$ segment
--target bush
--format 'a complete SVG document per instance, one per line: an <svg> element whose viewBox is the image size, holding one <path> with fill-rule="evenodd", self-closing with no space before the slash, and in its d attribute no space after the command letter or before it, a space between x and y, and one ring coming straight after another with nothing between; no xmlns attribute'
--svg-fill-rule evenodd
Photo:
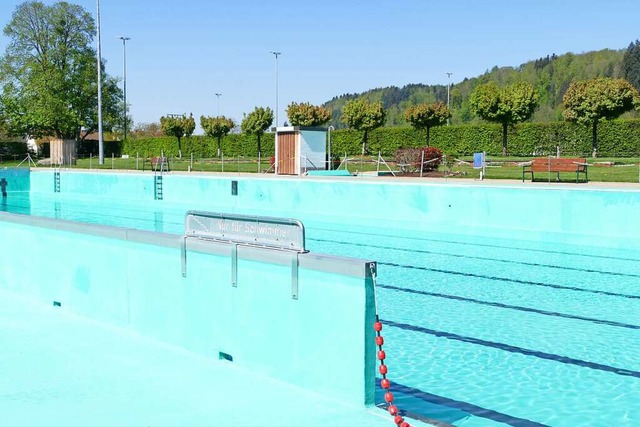
<svg viewBox="0 0 640 427"><path fill-rule="evenodd" d="M421 154L420 150L411 148L406 148L397 150L394 157L394 161L399 168L402 173L407 173L411 172L414 168L418 166L420 162ZM416 162L416 158L419 160Z"/></svg>
<svg viewBox="0 0 640 427"><path fill-rule="evenodd" d="M437 170L443 159L443 155L442 150L436 147L431 146L427 147L424 147L418 150L418 155L416 163L420 165L422 161L422 171L425 172ZM424 152L424 158L422 157Z"/></svg>
<svg viewBox="0 0 640 427"><path fill-rule="evenodd" d="M25 142L11 141L0 141L0 154L6 159L12 156L22 156L21 161L28 154L26 153L35 154L29 150Z"/></svg>

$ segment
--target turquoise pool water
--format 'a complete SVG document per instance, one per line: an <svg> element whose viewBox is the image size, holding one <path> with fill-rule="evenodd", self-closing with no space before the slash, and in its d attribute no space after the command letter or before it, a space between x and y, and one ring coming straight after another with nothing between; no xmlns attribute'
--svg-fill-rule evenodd
<svg viewBox="0 0 640 427"><path fill-rule="evenodd" d="M412 414L437 419L458 426L512 425L517 426L581 426L640 425L640 273L640 255L637 251L539 241L513 240L395 229L386 222L356 230L341 224L339 217L302 217L307 229L307 246L311 251L379 260L378 294L380 314L386 325L383 331L390 372L399 406ZM156 202L125 202L81 196L17 193L2 202L3 211L182 234L185 210L207 207Z"/></svg>

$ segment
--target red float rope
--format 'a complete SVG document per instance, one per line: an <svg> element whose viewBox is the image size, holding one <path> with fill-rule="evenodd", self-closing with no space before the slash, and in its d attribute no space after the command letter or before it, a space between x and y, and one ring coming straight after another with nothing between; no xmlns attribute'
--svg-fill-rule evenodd
<svg viewBox="0 0 640 427"><path fill-rule="evenodd" d="M376 336L375 340L378 347L377 358L380 362L379 371L383 378L381 381L381 386L385 391L384 398L388 405L388 412L394 417L394 421L398 427L411 427L398 412L399 412L398 408L393 404L394 397L390 390L390 382L387 378L388 369L385 363L386 355L383 349L384 339L381 334L382 324L379 320L377 304L376 285L376 280L375 263L370 265L374 287L375 315L374 329L376 332Z"/></svg>

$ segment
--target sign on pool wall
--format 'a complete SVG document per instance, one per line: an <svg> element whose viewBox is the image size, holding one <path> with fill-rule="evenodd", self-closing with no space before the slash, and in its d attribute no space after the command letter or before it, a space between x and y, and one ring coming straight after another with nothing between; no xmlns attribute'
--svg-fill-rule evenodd
<svg viewBox="0 0 640 427"><path fill-rule="evenodd" d="M256 245L279 249L305 251L304 225L299 221L294 219L227 214L197 211L190 211L186 213L185 230L185 235L189 237L196 237L230 242L234 243Z"/></svg>

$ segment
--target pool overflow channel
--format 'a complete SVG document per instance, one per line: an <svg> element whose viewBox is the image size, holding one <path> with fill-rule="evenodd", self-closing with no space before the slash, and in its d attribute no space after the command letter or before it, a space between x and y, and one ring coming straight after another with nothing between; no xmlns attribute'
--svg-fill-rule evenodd
<svg viewBox="0 0 640 427"><path fill-rule="evenodd" d="M182 274L185 278L187 274L187 239L193 238L205 242L223 243L232 245L231 254L231 285L237 288L237 254L238 246L247 246L269 250L285 252L291 254L291 299L298 299L298 278L299 254L308 252L305 248L305 231L303 223L297 219L219 213L202 211L188 211L185 216L185 232L181 248ZM379 371L382 376L381 386L385 391L384 399L388 406L387 410L394 418L396 425L400 427L412 427L399 413L399 409L393 404L394 397L390 390L390 382L387 378L388 369L385 363L386 355L383 349L384 339L381 334L382 324L379 319L376 288L377 284L376 275L376 263L370 263L368 267L373 280L375 311L375 320L373 327L376 333L375 342L378 348L377 358L380 362ZM232 360L232 356L221 353L220 357L227 360Z"/></svg>

